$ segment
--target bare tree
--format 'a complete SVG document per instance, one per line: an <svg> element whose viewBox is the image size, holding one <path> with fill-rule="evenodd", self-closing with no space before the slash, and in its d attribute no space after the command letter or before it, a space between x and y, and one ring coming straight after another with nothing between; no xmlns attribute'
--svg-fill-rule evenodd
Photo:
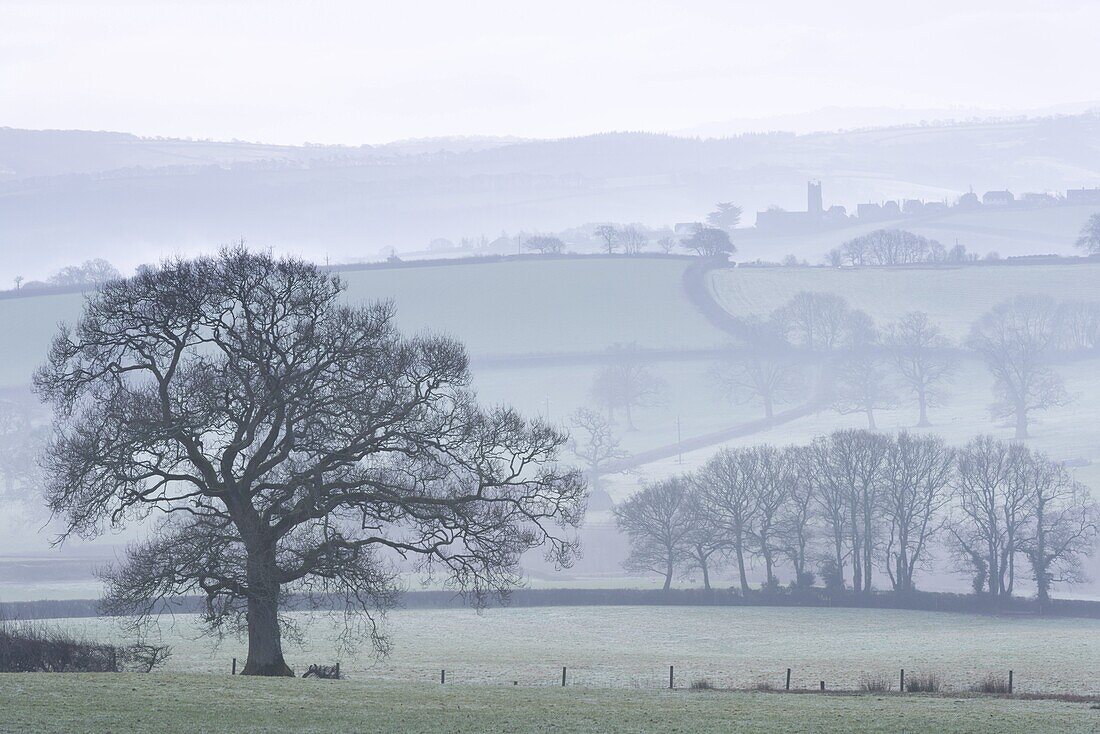
<svg viewBox="0 0 1100 734"><path fill-rule="evenodd" d="M927 314L922 312L909 312L889 327L886 339L894 364L903 383L912 393L919 407L918 427L929 427L928 407L941 404L944 395L942 387L955 370L957 363L948 350L951 344L942 334L938 326L931 322Z"/></svg>
<svg viewBox="0 0 1100 734"><path fill-rule="evenodd" d="M623 566L630 570L655 572L664 575L664 590L669 590L676 570L690 559L692 534L695 529L695 510L690 494L688 480L682 477L674 477L662 481L643 484L640 491L613 509L618 527L630 540L630 553Z"/></svg>
<svg viewBox="0 0 1100 734"><path fill-rule="evenodd" d="M951 499L955 465L954 451L938 436L916 436L903 432L891 443L882 468L882 506L885 521L889 528L888 541L885 550L886 568L895 591L907 592L915 590L914 575L926 560L928 544L945 523L945 507Z"/></svg>
<svg viewBox="0 0 1100 734"><path fill-rule="evenodd" d="M563 252L565 246L563 241L559 238L555 236L539 235L535 235L528 238L524 244L527 249L536 251L542 254L559 254Z"/></svg>
<svg viewBox="0 0 1100 734"><path fill-rule="evenodd" d="M720 524L694 481L689 481L689 498L692 517L692 527L686 540L687 550L685 556L685 570L698 570L702 573L705 590L711 590L710 574L718 565L722 557L722 553L728 549L729 543Z"/></svg>
<svg viewBox="0 0 1100 734"><path fill-rule="evenodd" d="M601 494L606 495L601 486L601 475L607 471L609 465L627 457L630 453L621 447L621 443L615 436L609 421L602 413L585 408L579 408L569 417L572 429L570 443L573 454L585 463L590 489L590 505L595 497ZM605 495L603 499L609 503L609 499Z"/></svg>
<svg viewBox="0 0 1100 734"><path fill-rule="evenodd" d="M1094 553L1098 524L1097 506L1092 500L1086 487L1072 478L1064 466L1038 453L1019 448L1015 453L1012 468L1013 479L1026 495L1028 504L1028 520L1017 540L1019 549L1028 560L1037 588L1040 611L1045 611L1049 604L1051 587L1056 583L1074 583L1086 580L1081 561Z"/></svg>
<svg viewBox="0 0 1100 734"><path fill-rule="evenodd" d="M1028 519L1028 497L1022 486L1013 480L1014 447L981 435L957 453L956 486L956 516L951 523L951 532L959 555L985 580L990 596L1011 596L1014 579L1014 562L1023 528Z"/></svg>
<svg viewBox="0 0 1100 734"><path fill-rule="evenodd" d="M1059 334L1058 343L1060 348L1070 352L1096 350L1100 345L1100 302L1069 301L1058 304L1056 314L1057 329Z"/></svg>
<svg viewBox="0 0 1100 734"><path fill-rule="evenodd" d="M442 337L403 338L393 327L393 307L387 303L352 308L341 303L342 282L301 261L254 254L240 247L192 261L175 261L130 279L111 281L89 296L77 326L62 328L34 382L38 393L55 407L55 436L44 458L49 508L67 522L65 536L90 536L161 512L164 518L148 538L132 546L127 561L106 573L107 607L114 612L148 618L166 597L201 594L205 621L215 633L240 624L248 633L247 675L289 675L282 649L282 604L289 594L341 602L347 636L362 631L384 650L375 612L393 602L396 575L384 553L414 560L414 567L482 598L518 582L520 554L540 546L555 564L570 564L576 549L574 529L583 518L585 491L579 472L558 469L555 461L567 437L542 422L528 422L508 408L479 409L469 388L468 358L462 345Z"/></svg>
<svg viewBox="0 0 1100 734"><path fill-rule="evenodd" d="M1070 400L1061 379L1046 363L1057 338L1056 311L1053 301L1046 296L1018 296L1010 301L1000 304L974 324L969 339L969 346L981 356L994 377L995 400L990 410L995 418L1014 420L1016 439L1027 439L1030 416L1034 412L1064 405Z"/></svg>
<svg viewBox="0 0 1100 734"><path fill-rule="evenodd" d="M628 226L622 230L620 238L625 254L638 254L644 251L648 244L648 239L643 232L634 226Z"/></svg>
<svg viewBox="0 0 1100 734"><path fill-rule="evenodd" d="M42 485L42 476L35 459L46 442L45 431L32 420L31 411L24 404L14 401L0 401L0 496L7 500L24 502L28 507L34 504Z"/></svg>
<svg viewBox="0 0 1100 734"><path fill-rule="evenodd" d="M783 509L787 503L795 477L790 454L774 447L766 445L747 450L752 454L753 471L748 472L752 485L755 521L750 527L754 549L763 561L765 569L765 588L773 592L779 587L774 572L776 558L782 551L782 533Z"/></svg>
<svg viewBox="0 0 1100 734"><path fill-rule="evenodd" d="M814 442L813 450L817 474L822 488L821 497L834 532L846 522L849 535L847 544L851 551L853 587L857 591L871 592L876 540L881 535L882 515L881 506L882 472L890 447L889 439L869 431L843 430ZM838 568L843 568L840 538L834 538ZM836 515L843 510L847 514L842 522Z"/></svg>
<svg viewBox="0 0 1100 734"><path fill-rule="evenodd" d="M1076 246L1086 251L1087 254L1092 255L1100 254L1100 214L1092 214L1081 230L1079 236L1075 242Z"/></svg>
<svg viewBox="0 0 1100 734"><path fill-rule="evenodd" d="M746 556L750 549L757 509L753 474L756 470L756 455L748 449L722 449L694 474L693 481L698 488L704 503L727 539L737 565L740 587L743 593L749 590L746 567Z"/></svg>
<svg viewBox="0 0 1100 734"><path fill-rule="evenodd" d="M774 314L774 318L792 343L812 351L834 349L840 345L849 322L849 309L845 299L835 294L803 291L798 293Z"/></svg>
<svg viewBox="0 0 1100 734"><path fill-rule="evenodd" d="M896 395L881 357L871 354L864 354L846 358L839 365L835 375L833 399L833 408L840 414L862 414L867 418L868 430L877 430L875 411L890 409L896 406Z"/></svg>
<svg viewBox="0 0 1100 734"><path fill-rule="evenodd" d="M607 409L609 420L614 422L615 410L623 410L629 431L637 430L633 420L634 408L654 407L662 404L666 390L666 382L651 373L641 360L638 347L634 343L626 345L615 345L609 352L609 363L595 375L591 391L593 399Z"/></svg>
<svg viewBox="0 0 1100 734"><path fill-rule="evenodd" d="M663 253L667 255L672 253L678 243L674 237L666 235L659 238L657 241L658 246Z"/></svg>
<svg viewBox="0 0 1100 734"><path fill-rule="evenodd" d="M103 259L97 258L89 260L78 266L66 266L49 278L50 285L64 286L81 285L99 285L122 277L120 273L113 265Z"/></svg>
<svg viewBox="0 0 1100 734"><path fill-rule="evenodd" d="M603 224L598 226L593 230L593 234L599 239L603 241L603 248L607 254L613 254L617 248L618 244L619 234L616 228L610 224Z"/></svg>
<svg viewBox="0 0 1100 734"><path fill-rule="evenodd" d="M817 481L812 452L809 447L787 447L786 451L791 472L791 480L787 494L787 500L781 508L778 527L784 555L789 559L795 575L795 585L800 588L812 587L813 575L808 569L809 553L815 538L815 509Z"/></svg>
<svg viewBox="0 0 1100 734"><path fill-rule="evenodd" d="M728 233L723 229L696 225L690 235L681 242L682 246L693 251L701 257L714 257L732 254L736 252L736 248L732 243Z"/></svg>
<svg viewBox="0 0 1100 734"><path fill-rule="evenodd" d="M940 243L904 230L894 229L880 229L847 241L838 249L840 259L852 265L892 265L924 262L930 259L932 252L943 247Z"/></svg>

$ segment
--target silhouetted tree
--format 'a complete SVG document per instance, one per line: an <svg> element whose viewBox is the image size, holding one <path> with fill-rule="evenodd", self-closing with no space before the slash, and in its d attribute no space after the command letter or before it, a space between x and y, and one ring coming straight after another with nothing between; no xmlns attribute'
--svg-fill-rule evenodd
<svg viewBox="0 0 1100 734"><path fill-rule="evenodd" d="M886 568L895 591L914 591L914 574L926 561L929 543L940 530L946 519L945 509L952 496L952 484L954 480L955 458L953 450L938 436L916 436L903 432L891 441L882 468L882 510L889 533L885 550Z"/></svg>
<svg viewBox="0 0 1100 734"><path fill-rule="evenodd" d="M78 266L66 266L50 277L48 284L58 286L87 285L99 285L122 277L115 267L105 260L97 258L89 260Z"/></svg>
<svg viewBox="0 0 1100 734"><path fill-rule="evenodd" d="M648 239L643 232L633 226L628 226L621 231L620 238L625 254L638 254L644 251L648 243Z"/></svg>
<svg viewBox="0 0 1100 734"><path fill-rule="evenodd" d="M693 251L698 255L704 257L714 257L736 253L736 248L732 243L727 232L721 229L697 225L689 236L682 241L682 246Z"/></svg>
<svg viewBox="0 0 1100 734"><path fill-rule="evenodd" d="M126 280L111 281L89 296L78 324L62 328L34 382L38 393L55 407L55 436L44 457L49 508L67 523L64 536L88 536L157 514L166 518L105 577L108 610L148 618L167 597L201 594L204 620L215 631L242 624L249 638L245 674L285 675L280 610L289 593L341 603L348 635L363 630L384 650L372 611L392 604L397 576L383 552L411 559L418 570L444 574L450 584L471 592L479 601L516 583L521 553L540 546L556 564L570 564L577 546L571 531L583 517L585 490L579 472L558 469L555 461L567 437L542 422L528 422L506 406L482 411L470 389L466 352L458 342L440 337L405 338L393 327L393 307L387 303L351 307L341 302L342 281L302 261L255 254L240 247L191 261L176 261Z"/></svg>
<svg viewBox="0 0 1100 734"><path fill-rule="evenodd" d="M602 488L601 477L611 463L626 458L630 453L621 447L621 443L615 436L609 421L602 413L585 408L579 408L570 417L571 431L570 446L575 456L585 463L591 492L590 504L598 494L610 506L609 500Z"/></svg>
<svg viewBox="0 0 1100 734"><path fill-rule="evenodd" d="M542 254L559 254L563 252L565 246L562 240L555 236L539 235L535 235L528 238L524 244L527 249L536 251Z"/></svg>
<svg viewBox="0 0 1100 734"><path fill-rule="evenodd" d="M743 211L741 207L736 205L731 202L718 202L716 206L715 210L709 213L706 218L707 223L713 227L728 231L735 229L739 225Z"/></svg>
<svg viewBox="0 0 1100 734"><path fill-rule="evenodd" d="M792 343L812 351L834 349L840 345L848 327L850 313L846 300L836 294L801 291L772 315L775 322L780 325L786 336Z"/></svg>
<svg viewBox="0 0 1100 734"><path fill-rule="evenodd" d="M756 454L747 449L721 449L693 475L693 481L702 497L702 501L726 538L737 565L740 587L743 593L749 590L747 575L746 556L750 552L757 507L752 474L756 471Z"/></svg>
<svg viewBox="0 0 1100 734"><path fill-rule="evenodd" d="M654 572L664 575L664 591L669 589L676 571L690 558L692 533L695 529L695 514L688 481L680 476L657 482L645 483L637 493L612 509L619 529L629 537L630 553L623 566L629 570Z"/></svg>
<svg viewBox="0 0 1100 734"><path fill-rule="evenodd" d="M1077 247L1085 250L1088 254L1093 255L1100 254L1100 214L1092 214L1082 228L1078 237L1075 243Z"/></svg>
<svg viewBox="0 0 1100 734"><path fill-rule="evenodd" d="M972 327L968 342L969 346L980 355L993 375L995 400L990 409L995 418L1014 420L1016 439L1027 439L1030 415L1034 412L1064 405L1070 400L1061 379L1048 365L1047 361L1058 337L1055 305L1050 298L1043 296L1019 296L999 305L979 319Z"/></svg>
<svg viewBox="0 0 1100 734"><path fill-rule="evenodd" d="M927 314L920 312L909 312L889 327L886 340L894 364L903 383L916 399L919 409L918 427L929 426L928 407L940 404L943 397L942 385L949 379L957 364L949 351L950 343L942 334L938 326L931 322Z"/></svg>
<svg viewBox="0 0 1100 734"><path fill-rule="evenodd" d="M613 254L618 245L618 238L619 234L616 228L610 224L604 224L596 227L593 231L594 235L599 239L603 241L603 248L607 254Z"/></svg>
<svg viewBox="0 0 1100 734"><path fill-rule="evenodd" d="M637 430L633 420L633 409L641 407L652 407L662 404L666 388L665 382L651 373L641 360L637 345L615 345L609 352L609 362L596 374L591 391L594 400L607 409L609 420L614 421L615 411L621 409L625 415L628 431Z"/></svg>

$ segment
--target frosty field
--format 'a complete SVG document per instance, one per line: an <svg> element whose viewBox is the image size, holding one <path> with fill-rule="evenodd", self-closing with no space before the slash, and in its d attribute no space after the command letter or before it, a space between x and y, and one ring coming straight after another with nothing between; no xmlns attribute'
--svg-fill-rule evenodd
<svg viewBox="0 0 1100 734"><path fill-rule="evenodd" d="M675 665L677 685L684 687L702 677L721 688L753 688L763 682L782 688L786 668L792 668L792 689L814 689L824 679L829 689L855 689L863 675L880 675L895 683L900 667L911 673L932 672L941 677L947 690L962 691L985 674L1014 672L1017 693L1100 694L1094 663L1100 653L1100 620L1002 617L891 610L698 607L617 607L492 608L479 615L471 610L404 610L391 613L384 623L392 643L392 653L380 661L364 651L339 653L332 635L336 621L324 614L308 620L304 646L287 645L287 661L300 672L310 664L339 662L352 681L438 682L441 668L447 670L447 683L534 686L560 686L561 668L567 665L569 685L602 688L657 690L668 685L668 665ZM227 674L234 656L243 661L244 646L231 638L218 645L197 636L194 617L184 615L163 620L160 635L175 651L164 672ZM101 639L126 640L112 619L58 621L63 625Z"/></svg>
<svg viewBox="0 0 1100 734"><path fill-rule="evenodd" d="M920 731L983 732L1091 732L1100 728L1100 714L1086 703L961 696L900 695L791 695L743 692L492 686L447 686L384 682L259 679L224 675L137 674L1 674L0 679L0 732L68 733L78 731L160 734L231 731L237 734L261 732L406 732L421 734L448 732L579 733L675 732L697 734L712 732L881 732Z"/></svg>

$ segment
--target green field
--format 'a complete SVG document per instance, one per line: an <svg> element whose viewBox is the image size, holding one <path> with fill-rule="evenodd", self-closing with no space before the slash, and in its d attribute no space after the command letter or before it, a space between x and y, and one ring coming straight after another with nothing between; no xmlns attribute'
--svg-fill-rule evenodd
<svg viewBox="0 0 1100 734"><path fill-rule="evenodd" d="M447 681L459 684L540 686L560 684L561 666L568 666L570 683L593 688L656 689L667 685L668 665L675 665L681 686L704 677L721 688L752 688L763 682L782 687L786 668L792 668L792 688L813 690L824 679L830 689L856 689L862 676L883 676L896 683L898 669L938 674L947 690L961 692L987 674L1015 671L1016 692L1100 695L1100 681L1093 670L1100 651L1100 620L1006 617L893 610L755 607L604 606L489 609L480 614L468 609L401 609L388 615L383 626L392 643L392 654L380 661L367 650L340 653L335 637L338 621L328 614L295 615L304 633L303 645L287 644L287 662L301 673L310 664L341 662L342 670L355 681L384 680L414 684L438 681L440 669L447 669ZM166 673L227 673L235 656L243 661L245 648L232 638L217 646L199 635L194 616L183 615L162 620L159 637L174 648ZM123 643L126 639L116 622L105 618L56 622L93 638Z"/></svg>
<svg viewBox="0 0 1100 734"><path fill-rule="evenodd" d="M68 734L72 732L131 732L135 734L294 732L405 732L411 734L462 732L559 733L708 732L892 732L1090 732L1100 730L1100 713L1083 703L979 697L915 695L795 695L720 691L612 690L582 687L449 686L348 681L234 678L225 675L57 674L0 674L0 731Z"/></svg>
<svg viewBox="0 0 1100 734"><path fill-rule="evenodd" d="M408 333L430 330L459 337L475 357L604 351L613 344L635 342L642 348L687 349L711 347L726 343L729 337L709 323L685 298L680 284L686 261L682 259L631 258L535 260L350 271L340 275L348 283L347 299L353 302L392 298L397 308L397 325ZM0 366L0 387L28 385L33 371L44 358L58 322L78 319L83 296L77 294L0 299L0 343L5 347Z"/></svg>
<svg viewBox="0 0 1100 734"><path fill-rule="evenodd" d="M766 314L779 307L800 291L818 291L836 293L846 298L852 307L866 311L882 326L909 311L924 311L941 326L948 336L957 340L964 338L973 322L993 306L1018 294L1046 294L1057 300L1097 300L1100 296L1100 263L1078 265L1029 265L969 266L934 268L894 268L884 267L853 269L815 268L740 268L711 271L709 284L713 297L732 314Z"/></svg>

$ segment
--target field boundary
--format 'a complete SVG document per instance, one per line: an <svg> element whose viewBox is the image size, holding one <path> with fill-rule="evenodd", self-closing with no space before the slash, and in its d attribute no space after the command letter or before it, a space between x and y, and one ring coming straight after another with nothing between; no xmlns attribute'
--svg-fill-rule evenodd
<svg viewBox="0 0 1100 734"><path fill-rule="evenodd" d="M755 591L744 594L735 589L671 589L667 592L657 589L569 589L515 589L502 599L489 600L486 605L491 608L513 607L518 608L566 606L679 606L884 609L1005 616L1052 617L1100 619L1100 601L1073 599L1052 599L1045 610L1040 610L1038 599L1019 597L1003 600L970 594L922 591L907 593L876 591L869 595L848 590L841 592L816 587L802 590L784 590L774 593ZM94 599L76 599L0 603L0 620L22 620L102 617L100 602ZM471 608L471 600L455 590L419 590L399 594L397 609L424 609ZM193 613L203 610L202 598L195 596L172 598L164 602L162 613ZM333 598L330 605L307 604L304 599L292 597L287 610L343 609L341 600Z"/></svg>

